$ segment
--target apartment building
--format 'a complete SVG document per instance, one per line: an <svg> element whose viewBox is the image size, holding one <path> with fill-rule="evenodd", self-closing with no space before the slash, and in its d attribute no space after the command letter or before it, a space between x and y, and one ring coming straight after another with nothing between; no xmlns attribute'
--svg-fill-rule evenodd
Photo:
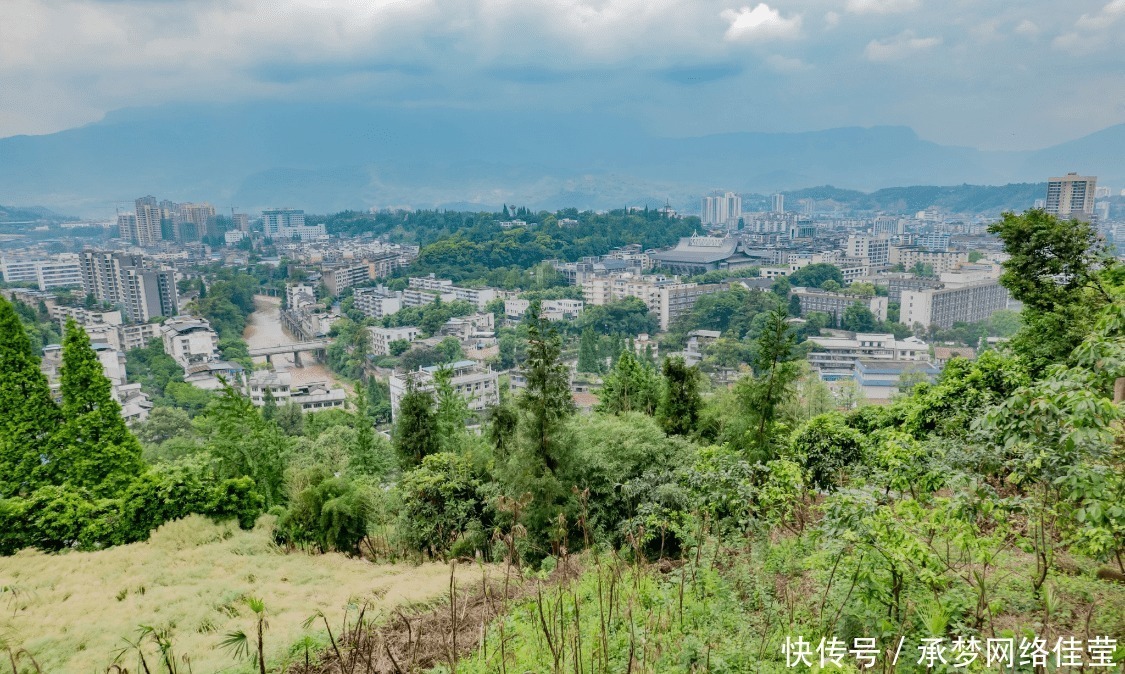
<svg viewBox="0 0 1125 674"><path fill-rule="evenodd" d="M890 239L885 236L874 236L863 234L851 234L848 239L846 246L847 257L863 259L870 267L886 267L889 263Z"/></svg>
<svg viewBox="0 0 1125 674"><path fill-rule="evenodd" d="M303 210L284 208L264 210L262 214L263 230L266 236L271 238L278 235L283 228L288 229L296 228L305 226L305 215Z"/></svg>
<svg viewBox="0 0 1125 674"><path fill-rule="evenodd" d="M586 304L597 306L631 297L639 298L658 317L661 330L667 330L675 319L691 310L700 296L729 289L729 283L707 284L685 283L662 276L636 276L629 273L615 276L587 278L582 286Z"/></svg>
<svg viewBox="0 0 1125 674"><path fill-rule="evenodd" d="M171 357L182 367L186 368L194 364L220 360L219 347L219 337L206 319L189 316L178 316L167 320L159 327L165 353Z"/></svg>
<svg viewBox="0 0 1125 674"><path fill-rule="evenodd" d="M1093 217L1094 213L1097 177L1091 176L1080 176L1076 173L1072 172L1063 177L1053 177L1049 179L1045 205L1047 213L1066 219L1073 218L1089 222Z"/></svg>
<svg viewBox="0 0 1125 674"><path fill-rule="evenodd" d="M968 263L968 253L961 251L944 251L928 250L918 247L891 246L889 256L891 265L901 264L905 269L909 270L919 264L932 267L935 274L945 273L957 269L960 265Z"/></svg>
<svg viewBox="0 0 1125 674"><path fill-rule="evenodd" d="M498 374L488 366L473 361L465 360L445 366L451 370L451 384L456 392L464 398L470 411L479 412L499 403L499 385ZM442 366L433 366L406 373L396 373L390 377L389 383L393 418L397 418L400 403L407 390L408 380L412 380L417 391L435 392L435 375Z"/></svg>
<svg viewBox="0 0 1125 674"><path fill-rule="evenodd" d="M869 298L841 292L834 292L813 288L797 287L790 290L790 295L798 298L802 316L815 312L827 313L833 317L834 321L838 324L849 307L857 304L868 308L877 319L883 321L887 320L888 298L876 296Z"/></svg>
<svg viewBox="0 0 1125 674"><path fill-rule="evenodd" d="M48 259L39 259L16 257L0 257L0 274L5 282L17 282L36 283L40 291L44 291L56 288L82 287L82 273L79 255L71 253L63 253Z"/></svg>
<svg viewBox="0 0 1125 674"><path fill-rule="evenodd" d="M80 254L79 259L81 267L83 292L93 295L98 301L122 307L128 320L137 323L146 323L154 317L176 315L178 311L178 298L173 270L165 268L145 268L140 256L123 253L87 250Z"/></svg>
<svg viewBox="0 0 1125 674"><path fill-rule="evenodd" d="M930 360L929 345L913 336L899 341L891 334L857 333L852 337L811 337L807 340L812 347L806 359L823 381L830 382L854 378L857 366L860 360L869 360L919 362L926 362Z"/></svg>
<svg viewBox="0 0 1125 674"><path fill-rule="evenodd" d="M586 305L582 300L562 299L560 300L544 300L540 301L541 309L541 316L549 321L570 320L576 319ZM517 321L522 320L530 305L530 301L525 299L509 299L504 302L506 317L510 320Z"/></svg>
<svg viewBox="0 0 1125 674"><path fill-rule="evenodd" d="M364 262L325 267L322 271L322 278L331 295L338 296L343 290L366 282L372 279L369 265Z"/></svg>
<svg viewBox="0 0 1125 674"><path fill-rule="evenodd" d="M353 299L354 307L365 315L377 319L396 313L403 307L401 295L382 286L374 288L356 288L353 293Z"/></svg>
<svg viewBox="0 0 1125 674"><path fill-rule="evenodd" d="M995 280L985 280L966 283L945 284L942 288L920 290L903 290L901 294L900 307L901 322L909 326L920 325L924 327L935 326L942 328L951 328L955 322L973 323L988 320L995 312L1007 307L1009 299L1008 291Z"/></svg>
<svg viewBox="0 0 1125 674"><path fill-rule="evenodd" d="M371 350L374 355L387 356L391 355L391 343L398 341L412 342L420 336L421 332L419 328L414 326L407 326L387 328L379 326L368 328L371 335Z"/></svg>

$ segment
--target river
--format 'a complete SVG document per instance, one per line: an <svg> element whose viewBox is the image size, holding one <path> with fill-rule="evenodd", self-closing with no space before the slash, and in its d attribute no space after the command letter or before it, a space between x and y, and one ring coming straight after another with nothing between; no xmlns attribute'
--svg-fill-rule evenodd
<svg viewBox="0 0 1125 674"><path fill-rule="evenodd" d="M243 338L251 349L291 344L301 341L288 334L283 328L280 321L280 298L257 294L254 299L256 309L248 318ZM291 372L293 386L315 382L329 382L333 388L344 388L351 394L351 387L342 382L324 365L313 362L312 354L302 354L303 367L294 367L292 355L276 355L270 357L275 369ZM265 357L256 357L254 362L265 362Z"/></svg>

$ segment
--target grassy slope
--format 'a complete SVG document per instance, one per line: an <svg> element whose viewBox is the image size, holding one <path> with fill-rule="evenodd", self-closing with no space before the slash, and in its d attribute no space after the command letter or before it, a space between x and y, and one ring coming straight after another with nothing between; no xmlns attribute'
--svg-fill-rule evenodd
<svg viewBox="0 0 1125 674"><path fill-rule="evenodd" d="M230 654L218 648L225 634L238 630L252 631L251 612L240 598L246 595L263 598L268 613L267 660L277 662L303 633L302 623L320 609L336 627L348 602L372 600L375 612L383 612L396 605L431 600L447 592L449 573L447 565L377 565L335 554L318 556L280 553L271 545L267 530L243 532L193 517L166 525L154 533L150 541L97 552L47 555L29 550L0 560L0 585L10 590L0 595L0 637L12 645L25 648L35 656L46 673L104 672L124 643L122 637L134 638L139 625L172 626L176 656L189 655L194 674L234 670ZM134 672L134 657L121 662Z"/></svg>

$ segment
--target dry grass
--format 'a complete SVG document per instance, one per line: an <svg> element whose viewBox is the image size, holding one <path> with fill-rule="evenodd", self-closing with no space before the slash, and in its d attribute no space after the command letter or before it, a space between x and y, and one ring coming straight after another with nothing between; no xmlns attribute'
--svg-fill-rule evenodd
<svg viewBox="0 0 1125 674"><path fill-rule="evenodd" d="M242 598L250 595L264 600L268 616L267 661L277 662L306 631L301 624L320 609L336 623L349 603L372 602L367 614L389 614L394 607L436 599L448 591L449 567L445 565L379 565L338 555L283 554L272 545L267 528L244 532L194 516L157 529L150 541L97 552L47 555L29 550L0 560L0 585L9 590L0 595L0 633L8 643L32 652L47 674L104 672L127 637L133 638L141 624L170 628L177 655L188 654L194 674L241 670L218 645L226 633L238 630L252 631L253 617Z"/></svg>

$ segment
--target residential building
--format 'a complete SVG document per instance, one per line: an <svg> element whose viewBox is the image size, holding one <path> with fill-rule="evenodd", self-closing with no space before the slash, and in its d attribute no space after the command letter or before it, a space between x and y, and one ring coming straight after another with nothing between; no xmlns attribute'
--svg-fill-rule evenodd
<svg viewBox="0 0 1125 674"><path fill-rule="evenodd" d="M403 290L401 297L403 307L418 307L427 305L435 302L439 300L446 303L456 301L456 296L450 287L444 291L425 289L417 287L409 287Z"/></svg>
<svg viewBox="0 0 1125 674"><path fill-rule="evenodd" d="M368 328L371 335L371 352L376 355L383 356L392 355L391 348L392 343L398 341L412 342L418 338L421 333L420 328L413 326L406 326L389 328L378 326Z"/></svg>
<svg viewBox="0 0 1125 674"><path fill-rule="evenodd" d="M451 289L454 294L456 300L468 302L476 306L478 310L484 310L487 304L493 301L499 297L499 292L493 288L469 288L454 286Z"/></svg>
<svg viewBox="0 0 1125 674"><path fill-rule="evenodd" d="M732 192L728 192L721 196L703 197L701 210L702 214L701 223L705 225L725 227L729 230L734 230L742 216L742 200L740 196Z"/></svg>
<svg viewBox="0 0 1125 674"><path fill-rule="evenodd" d="M465 399L469 409L474 412L480 412L499 403L499 383L497 373L488 366L471 361L465 360L445 366L451 370L451 384L455 391ZM441 366L433 366L406 373L396 373L391 376L389 382L392 412L392 417L397 417L400 402L406 392L408 379L412 380L417 391L435 392L435 383L434 376Z"/></svg>
<svg viewBox="0 0 1125 674"><path fill-rule="evenodd" d="M263 406L267 397L271 395L278 406L283 406L292 395L292 376L289 372L267 369L263 370L255 370L247 377L246 389L252 404L258 407Z"/></svg>
<svg viewBox="0 0 1125 674"><path fill-rule="evenodd" d="M659 320L661 330L666 330L676 318L690 311L700 296L729 289L729 283L708 284L685 283L662 276L636 276L632 274L623 274L610 277L587 278L582 287L586 304L598 306L630 297L640 298Z"/></svg>
<svg viewBox="0 0 1125 674"><path fill-rule="evenodd" d="M925 233L914 236L914 244L920 248L926 250L943 252L949 249L951 239L951 235L947 233Z"/></svg>
<svg viewBox="0 0 1125 674"><path fill-rule="evenodd" d="M1046 212L1064 219L1077 219L1085 221L1093 220L1097 178L1093 176L1080 176L1074 171L1062 177L1053 177L1049 179L1045 205Z"/></svg>
<svg viewBox="0 0 1125 674"><path fill-rule="evenodd" d="M122 325L117 327L121 348L122 350L127 351L137 348L142 348L148 345L151 340L157 337L158 325L151 323L142 323L133 325Z"/></svg>
<svg viewBox="0 0 1125 674"><path fill-rule="evenodd" d="M104 376L108 379L111 385L111 396L121 407L121 416L127 422L143 421L148 415L153 406L139 384L128 384L126 372L126 356L120 349L111 344L100 341L92 341L91 346L101 365ZM40 367L47 377L52 395L56 400L61 398L61 387L60 370L62 362L62 346L57 344L44 346Z"/></svg>
<svg viewBox="0 0 1125 674"><path fill-rule="evenodd" d="M939 279L919 276L906 272L888 272L873 276L869 276L858 280L872 283L874 285L887 288L889 302L897 303L901 302L901 294L903 290L922 290L934 288L939 288L943 285Z"/></svg>
<svg viewBox="0 0 1125 674"><path fill-rule="evenodd" d="M39 259L16 257L0 257L0 274L6 282L35 282L40 290L44 291L56 288L82 287L82 272L78 254L64 253L55 256L51 259Z"/></svg>
<svg viewBox="0 0 1125 674"><path fill-rule="evenodd" d="M835 323L839 324L848 308L857 304L868 308L878 321L887 321L888 298L876 296L870 298L842 292L834 292L813 288L797 287L791 289L790 294L797 297L800 303L801 316L805 316L812 312L826 313L832 316Z"/></svg>
<svg viewBox="0 0 1125 674"><path fill-rule="evenodd" d="M586 304L581 300L561 299L559 300L544 300L540 301L541 309L541 317L551 321L568 320L576 319ZM509 299L504 302L506 317L510 320L517 321L522 320L530 305L530 301L525 299Z"/></svg>
<svg viewBox="0 0 1125 674"><path fill-rule="evenodd" d="M283 226L279 228L273 236L273 238L290 240L295 239L302 241L313 241L328 237L324 223L315 225L305 225Z"/></svg>
<svg viewBox="0 0 1125 674"><path fill-rule="evenodd" d="M232 213L231 217L233 228L234 229L241 232L249 232L250 230L248 214L242 213Z"/></svg>
<svg viewBox="0 0 1125 674"><path fill-rule="evenodd" d="M164 210L152 195L135 199L135 228L130 233L130 240L140 246L150 246L163 240L163 222L165 218Z"/></svg>
<svg viewBox="0 0 1125 674"><path fill-rule="evenodd" d="M785 213L785 198L783 194L778 193L771 196L771 210L775 213Z"/></svg>
<svg viewBox="0 0 1125 674"><path fill-rule="evenodd" d="M898 340L891 334L856 333L853 337L812 337L808 339L811 349L807 356L807 361L823 381L830 382L854 378L857 365L861 359L892 361L925 362L930 360L928 344L914 337Z"/></svg>
<svg viewBox="0 0 1125 674"><path fill-rule="evenodd" d="M963 251L936 251L923 249L918 247L896 246L890 246L889 260L891 265L901 265L907 272L919 264L933 268L934 275L955 270L961 265L968 263L968 253Z"/></svg>
<svg viewBox="0 0 1125 674"><path fill-rule="evenodd" d="M262 216L264 234L268 237L275 237L284 228L304 227L305 223L305 215L303 210L283 208L264 210Z"/></svg>
<svg viewBox="0 0 1125 674"><path fill-rule="evenodd" d="M175 316L178 312L178 298L175 283L175 273L170 269L153 269L144 267L140 256L123 253L86 250L79 257L82 274L82 288L85 293L94 295L97 301L123 307L128 320L138 323L148 322L151 318L161 316Z"/></svg>
<svg viewBox="0 0 1125 674"><path fill-rule="evenodd" d="M293 310L316 303L315 289L313 286L304 284L288 284L285 291L286 305L288 309Z"/></svg>
<svg viewBox="0 0 1125 674"><path fill-rule="evenodd" d="M205 236L209 234L214 222L216 214L215 208L210 203L182 203L175 205L173 222L177 241L184 242L201 240Z"/></svg>
<svg viewBox="0 0 1125 674"><path fill-rule="evenodd" d="M866 261L869 266L877 268L887 266L889 262L890 239L884 235L880 236L874 236L863 234L851 234L848 239L846 249L847 257L858 258Z"/></svg>
<svg viewBox="0 0 1125 674"><path fill-rule="evenodd" d="M927 380L933 382L940 373L940 369L931 363L923 361L905 361L860 359L856 364L854 380L862 390L866 399L874 401L887 401L897 393L904 377L921 375Z"/></svg>
<svg viewBox="0 0 1125 674"><path fill-rule="evenodd" d="M367 316L378 319L395 313L402 309L402 300L399 294L389 290L383 286L375 288L356 288L353 293L354 307Z"/></svg>
<svg viewBox="0 0 1125 674"><path fill-rule="evenodd" d="M211 362L220 360L219 347L219 337L206 319L189 316L178 316L167 320L160 326L160 331L165 353L171 357L182 367L186 368L193 364Z"/></svg>
<svg viewBox="0 0 1125 674"><path fill-rule="evenodd" d="M964 358L968 360L976 360L977 356L976 350L970 347L956 346L933 346L933 362L935 366L944 369L945 365L951 360L955 358Z"/></svg>
<svg viewBox="0 0 1125 674"><path fill-rule="evenodd" d="M871 230L874 235L887 235L891 236L904 234L905 230L905 221L895 216L877 216L872 222Z"/></svg>
<svg viewBox="0 0 1125 674"><path fill-rule="evenodd" d="M902 290L900 304L900 321L909 326L920 325L924 327L935 326L942 328L951 328L955 322L974 323L989 319L993 313L1007 307L1009 296L1008 291L995 280L986 280L967 283L947 284L941 289L911 290Z"/></svg>
<svg viewBox="0 0 1125 674"><path fill-rule="evenodd" d="M37 281L37 271L40 260L31 258L13 257L4 256L0 258L0 274L5 282L12 283L31 283Z"/></svg>
<svg viewBox="0 0 1125 674"><path fill-rule="evenodd" d="M332 296L337 296L345 289L364 283L371 280L370 267L365 263L353 263L336 266L327 267L322 270L322 278Z"/></svg>
<svg viewBox="0 0 1125 674"><path fill-rule="evenodd" d="M223 389L224 382L228 385L239 389L244 385L245 377L245 369L236 363L218 360L192 364L185 368L184 381L200 389L212 391L218 391Z"/></svg>

